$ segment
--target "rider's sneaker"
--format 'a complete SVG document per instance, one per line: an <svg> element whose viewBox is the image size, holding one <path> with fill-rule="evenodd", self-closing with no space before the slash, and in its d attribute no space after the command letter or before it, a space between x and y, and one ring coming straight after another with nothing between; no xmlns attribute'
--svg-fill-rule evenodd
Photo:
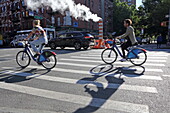
<svg viewBox="0 0 170 113"><path fill-rule="evenodd" d="M127 60L124 58L118 61L124 62Z"/></svg>

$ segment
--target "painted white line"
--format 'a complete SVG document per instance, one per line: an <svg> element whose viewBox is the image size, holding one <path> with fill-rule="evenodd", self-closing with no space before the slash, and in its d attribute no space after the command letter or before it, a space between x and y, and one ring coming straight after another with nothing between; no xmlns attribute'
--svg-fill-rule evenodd
<svg viewBox="0 0 170 113"><path fill-rule="evenodd" d="M95 58L87 57L76 56L72 56L70 57L74 58L87 59L102 59L100 57L96 58L95 56ZM151 60L147 59L147 62L166 62L166 60L160 60L162 59L156 60ZM138 61L140 61L139 59Z"/></svg>
<svg viewBox="0 0 170 113"><path fill-rule="evenodd" d="M141 86L135 85L120 84L108 83L101 82L89 81L83 80L71 79L67 78L55 77L44 75L41 76L41 74L35 74L27 73L19 71L10 71L11 73L11 75L23 76L26 77L26 76L31 77L37 77L39 79L51 81L58 82L66 83L75 84L88 84L92 86L102 87L114 89L119 89L133 91L141 92L154 93L158 93L156 88L154 87Z"/></svg>
<svg viewBox="0 0 170 113"><path fill-rule="evenodd" d="M162 58L167 57L169 56L167 55L163 56L165 55L161 56L163 55L147 55L148 58L153 57L154 59L154 57L162 59L160 58L164 57ZM81 54L81 56L88 56L101 57L101 54L92 54L88 53L90 54ZM117 57L122 58L120 56Z"/></svg>
<svg viewBox="0 0 170 113"><path fill-rule="evenodd" d="M170 77L170 75L162 75L165 77Z"/></svg>
<svg viewBox="0 0 170 113"><path fill-rule="evenodd" d="M52 111L41 110L35 109L22 109L18 108L4 107L0 107L0 113L65 113L63 112L57 112L55 111L56 112Z"/></svg>
<svg viewBox="0 0 170 113"><path fill-rule="evenodd" d="M90 62L97 63L103 63L103 61L87 60L75 59L71 59L61 58L60 61L71 61L84 62L89 62L92 63ZM146 68L147 71L151 71L149 70L156 72L163 72L162 69L150 69ZM118 63L120 62L116 62L113 64L121 64L119 65L132 64L129 62L122 62ZM160 66L160 64L153 64L152 66ZM145 65L150 65L151 66L151 64L146 64L148 63L144 64ZM163 64L162 66L164 66ZM74 66L75 66L75 65L74 64Z"/></svg>
<svg viewBox="0 0 170 113"><path fill-rule="evenodd" d="M145 75L143 75L139 76L141 75L129 74L120 74L122 75L115 73L116 74L105 73L107 77L108 76L113 76L117 78L122 78L135 79L139 79L154 80L161 80L163 79L159 76ZM6 74L10 73L10 74L14 73L11 71L2 71L1 73L0 71L0 75ZM34 66L30 66L27 68L33 68L44 69L42 67ZM7 67L2 67L5 69L15 69L17 68ZM25 76L32 76L32 73L31 75L29 74ZM71 74L73 71L70 71ZM53 71L57 71L59 70L55 70ZM60 69L59 71L61 72Z"/></svg>
<svg viewBox="0 0 170 113"><path fill-rule="evenodd" d="M90 68L95 67L96 67L96 65L88 64L79 64L75 63L61 62L56 63L59 65L68 65L72 66L85 67L92 67ZM148 66L161 66L161 67L166 65L162 64L156 64L146 63L143 65ZM122 64L125 65L129 65L132 63L128 62L116 62L113 64L122 65Z"/></svg>
<svg viewBox="0 0 170 113"><path fill-rule="evenodd" d="M160 53L161 54L153 53L147 53L147 56L151 57L149 56L155 57L153 56L162 57L168 57L169 55L170 54ZM90 52L88 53L84 53L87 55L96 55L101 56L101 53L103 52Z"/></svg>
<svg viewBox="0 0 170 113"><path fill-rule="evenodd" d="M91 57L95 59L96 58L101 58L101 55L90 55L86 54L82 54L79 56L87 57ZM169 59L167 57L163 57L151 56L147 56L148 59L162 59L160 60L164 59L163 60ZM121 58L119 55L118 58ZM73 55L73 57L74 57L74 56Z"/></svg>
<svg viewBox="0 0 170 113"><path fill-rule="evenodd" d="M58 100L66 102L69 102L77 104L87 105L96 107L100 107L106 109L122 111L133 113L149 113L149 107L147 105L143 105L130 103L117 101L101 99L99 98L93 98L85 96L70 94L58 92L47 90L41 89L30 87L13 84L5 83L0 82L0 88L3 89L9 90L26 94L28 94L32 95L46 98L51 99Z"/></svg>
<svg viewBox="0 0 170 113"><path fill-rule="evenodd" d="M12 55L8 54L6 55L0 56L0 58L4 57L8 57L9 56L14 57Z"/></svg>

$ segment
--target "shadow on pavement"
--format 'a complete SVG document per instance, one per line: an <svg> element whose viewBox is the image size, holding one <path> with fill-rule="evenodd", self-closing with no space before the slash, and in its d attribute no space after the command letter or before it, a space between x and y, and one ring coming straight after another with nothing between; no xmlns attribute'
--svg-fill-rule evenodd
<svg viewBox="0 0 170 113"><path fill-rule="evenodd" d="M13 69L7 69L3 70L0 72L0 82L13 83L21 82L25 81L30 80L39 76L45 75L46 74L50 72L51 70L42 69L40 70L35 69L37 68L33 69L32 69L28 71L21 71L25 69L20 68L16 68L15 70ZM42 72L41 74L37 74L40 72ZM5 73L1 74L3 72ZM46 72L43 72L44 71Z"/></svg>
<svg viewBox="0 0 170 113"><path fill-rule="evenodd" d="M92 97L92 99L87 106L86 106L82 108L77 109L74 113L91 113L96 111L102 107L106 102L117 90L125 81L124 81L123 77L120 76L124 75L125 77L124 71L130 71L131 74L133 74L133 76L127 76L128 77L135 77L143 75L143 74L145 71L145 67L139 66L137 67L141 67L141 69L140 73L136 73L137 70L133 69L130 69L135 67L137 66L121 67L115 67L112 65L106 64L102 64L95 67L90 70L90 73L93 74L92 77L88 77L80 79L77 83L78 84L85 84L84 88L87 93ZM96 80L100 77L105 77L105 78L107 82L106 84L102 82ZM97 87L97 91L94 90L90 88L90 86ZM117 73L119 76L120 77L116 77Z"/></svg>

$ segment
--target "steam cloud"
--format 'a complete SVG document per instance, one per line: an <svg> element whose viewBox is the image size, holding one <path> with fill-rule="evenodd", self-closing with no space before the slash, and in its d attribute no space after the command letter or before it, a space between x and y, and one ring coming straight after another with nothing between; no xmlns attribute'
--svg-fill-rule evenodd
<svg viewBox="0 0 170 113"><path fill-rule="evenodd" d="M46 6L49 7L51 7L54 12L57 11L58 11L63 14L65 11L69 11L71 15L72 16L76 18L76 19L80 19L88 21L91 19L96 22L100 20L101 18L96 15L98 14L93 14L90 10L89 8L84 5L78 4L74 4L76 3L72 0L26 0L27 7L30 9L35 10L38 8Z"/></svg>

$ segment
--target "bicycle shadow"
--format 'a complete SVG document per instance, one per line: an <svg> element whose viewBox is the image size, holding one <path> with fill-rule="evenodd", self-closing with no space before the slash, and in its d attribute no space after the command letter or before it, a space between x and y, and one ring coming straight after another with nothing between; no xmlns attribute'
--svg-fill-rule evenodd
<svg viewBox="0 0 170 113"><path fill-rule="evenodd" d="M41 74L38 74L36 73L46 70L44 69L39 70L35 69L31 69L26 71L22 71L25 69L21 68L15 68L15 72L13 69L5 69L1 71L0 76L0 82L11 83L15 83L20 82L27 81L32 79L46 74L50 72L50 70L47 70ZM5 73L2 73L3 72Z"/></svg>
<svg viewBox="0 0 170 113"><path fill-rule="evenodd" d="M87 93L92 97L92 99L87 106L86 106L82 108L77 109L74 113L82 113L87 112L89 113L94 112L101 108L101 107L105 108L105 106L103 106L106 102L117 90L121 85L125 82L122 76L124 72L125 68L124 70L125 67L114 67L112 64L108 69L108 64L103 64L98 66L97 66L91 69L90 72L92 75L93 73L92 77L88 77L80 79L77 83L78 84L85 84L84 88ZM105 83L97 81L98 78L102 77L104 76L107 83ZM140 73L137 73L136 76L141 76L145 72L145 68L141 66L141 68L144 70ZM135 71L136 70L127 70L134 74L134 76L132 76L130 77L135 77ZM97 89L97 91L94 90L89 87L96 87ZM121 75L118 77L114 75L119 74ZM135 66L129 66L129 68L133 67ZM103 69L106 67L107 67L107 69ZM98 68L100 69L97 69Z"/></svg>

